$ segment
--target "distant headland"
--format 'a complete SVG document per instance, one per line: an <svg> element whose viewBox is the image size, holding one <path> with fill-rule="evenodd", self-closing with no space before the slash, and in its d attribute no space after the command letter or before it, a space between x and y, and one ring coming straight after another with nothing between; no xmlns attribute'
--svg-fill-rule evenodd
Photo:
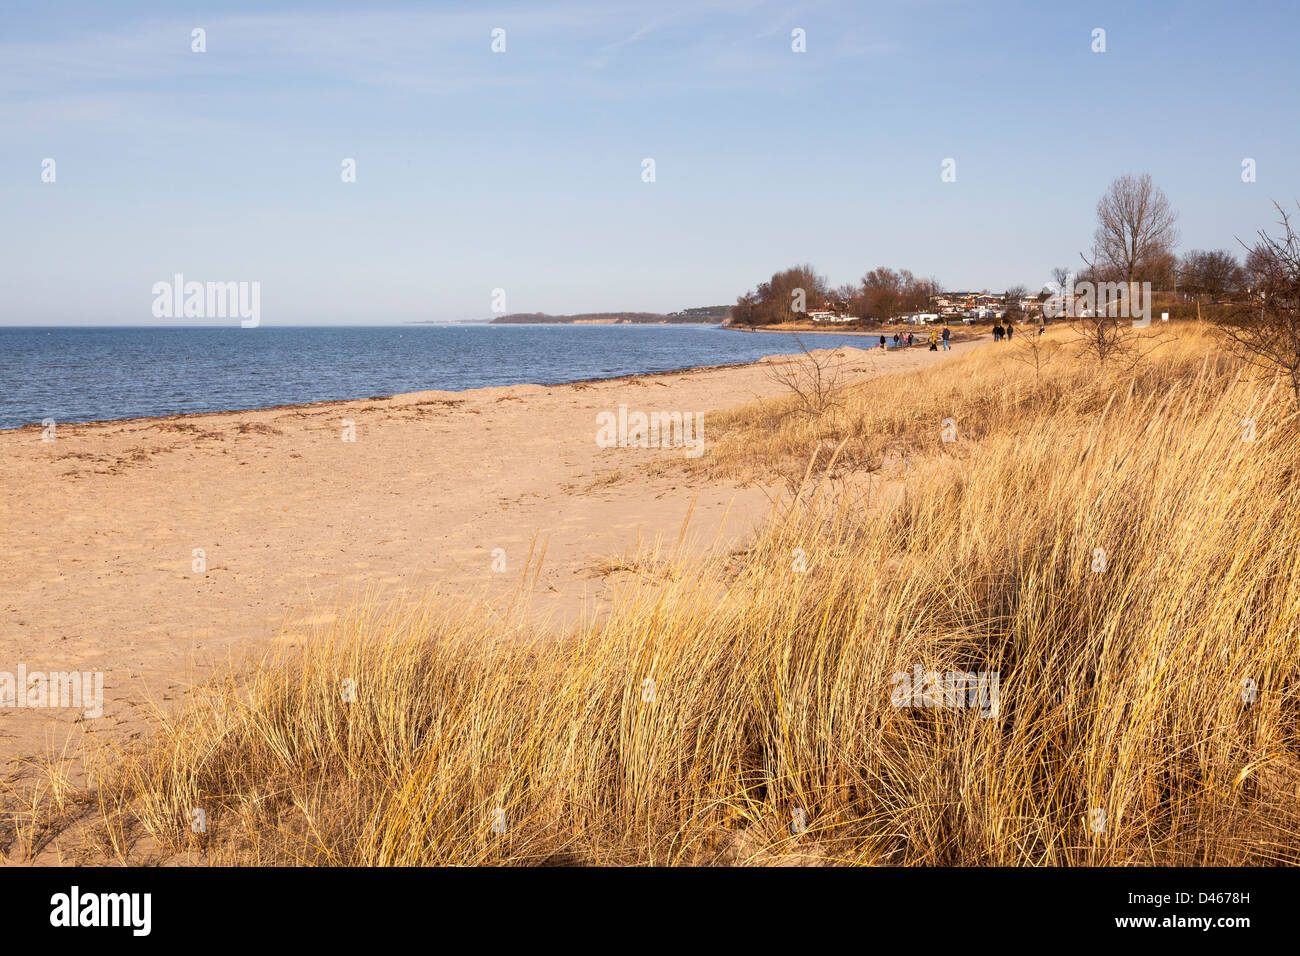
<svg viewBox="0 0 1300 956"><path fill-rule="evenodd" d="M516 313L494 317L491 324L721 324L730 318L731 306L720 305L686 309L673 313L631 312L604 312L567 315L554 315L543 313Z"/></svg>

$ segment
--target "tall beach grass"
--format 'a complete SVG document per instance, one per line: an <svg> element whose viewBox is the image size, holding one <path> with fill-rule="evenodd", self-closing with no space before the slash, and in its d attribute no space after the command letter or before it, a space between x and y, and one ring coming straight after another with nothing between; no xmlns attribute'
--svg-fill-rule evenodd
<svg viewBox="0 0 1300 956"><path fill-rule="evenodd" d="M339 864L921 864L944 865L1260 864L1300 862L1300 739L1297 735L1297 655L1300 632L1300 448L1296 422L1270 381L1253 379L1190 327L1136 371L1102 371L1062 351L1039 373L999 348L844 390L836 407L813 417L778 399L731 412L698 469L764 480L784 473L795 492L744 554L678 564L675 572L627 594L608 620L555 639L471 609L440 605L366 606L202 688L146 742L106 755L90 800L98 851L127 862L186 854L193 862ZM895 706L898 676L921 672L996 673L996 708ZM894 493L870 496L862 478L888 482Z"/></svg>

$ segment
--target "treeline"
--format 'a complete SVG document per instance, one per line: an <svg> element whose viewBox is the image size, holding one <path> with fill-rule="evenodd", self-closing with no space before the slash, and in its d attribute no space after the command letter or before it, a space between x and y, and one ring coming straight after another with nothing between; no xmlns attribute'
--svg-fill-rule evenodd
<svg viewBox="0 0 1300 956"><path fill-rule="evenodd" d="M919 278L908 270L882 267L870 270L859 282L834 287L808 263L778 272L755 289L740 296L731 311L733 324L756 326L806 320L808 312L822 309L862 319L879 319L902 313L926 310L931 297L941 291L937 278Z"/></svg>
<svg viewBox="0 0 1300 956"><path fill-rule="evenodd" d="M1057 289L1064 285L1062 279L1078 272L1076 279L1094 282L1150 282L1153 290L1172 291L1218 302L1258 291L1271 257L1265 242L1244 248L1244 261L1229 249L1208 250L1194 249L1179 256L1174 252L1178 242L1177 214L1165 193L1153 182L1149 174L1120 176L1113 180L1097 205L1097 225L1090 253L1080 254L1086 268L1079 270L1063 267L1052 270Z"/></svg>
<svg viewBox="0 0 1300 956"><path fill-rule="evenodd" d="M1247 294L1255 287L1262 268L1257 249L1249 249L1243 261L1228 249L1212 250L1191 250L1179 257L1170 251L1162 250L1138 264L1134 271L1135 279L1151 282L1153 290L1178 293L1217 302ZM1124 281L1128 278L1125 270L1109 265L1095 265L1076 271L1075 280L1097 282ZM1067 268L1053 270L1057 279L1074 271Z"/></svg>
<svg viewBox="0 0 1300 956"><path fill-rule="evenodd" d="M698 321L712 321L723 322L731 313L732 307L728 305L717 305L713 306L688 308L675 313L670 314L670 318L687 318Z"/></svg>
<svg viewBox="0 0 1300 956"><path fill-rule="evenodd" d="M1212 251L1192 250L1185 254L1180 261L1177 279L1177 289L1193 294L1208 296L1214 301L1248 292L1255 286L1258 275L1263 269L1260 250L1253 248L1247 253L1245 265L1230 251L1221 249Z"/></svg>
<svg viewBox="0 0 1300 956"><path fill-rule="evenodd" d="M1165 194L1152 181L1149 174L1116 177L1097 205L1097 225L1091 250L1081 254L1082 266L1053 268L1050 282L1035 283L1040 301L1077 283L1151 283L1151 290L1215 302L1233 302L1262 291L1268 271L1277 254L1263 242L1244 250L1244 261L1228 249L1207 250L1195 249L1177 256L1177 214ZM943 292L937 279L918 277L906 269L874 268L856 283L834 287L808 263L775 273L769 280L740 296L732 310L733 324L752 326L805 321L811 311L823 310L869 322L929 309L932 297ZM1031 296L1030 288L1017 284L1000 297L1011 316L1019 314L1021 301Z"/></svg>

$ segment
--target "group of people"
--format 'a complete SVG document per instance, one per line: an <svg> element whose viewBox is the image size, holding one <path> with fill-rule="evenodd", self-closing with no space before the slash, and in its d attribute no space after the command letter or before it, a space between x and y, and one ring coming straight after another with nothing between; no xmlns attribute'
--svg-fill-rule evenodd
<svg viewBox="0 0 1300 956"><path fill-rule="evenodd" d="M1012 339L1014 332L1014 326L1012 322L1008 320L1004 325L1003 320L999 319L993 329L993 333L994 341L1000 341L1004 338L1009 341ZM1038 320L1038 335L1042 336L1045 332L1045 320L1041 315Z"/></svg>
<svg viewBox="0 0 1300 956"><path fill-rule="evenodd" d="M941 330L932 327L929 338L929 351L938 351L941 346L944 351L950 350L951 331L946 321ZM993 328L994 341L1011 340L1015 332L1015 325L1009 320L998 319ZM893 347L903 345L910 346L916 344L916 336L911 332L895 332L892 336ZM879 336L878 349L887 350L887 338L883 334ZM1042 335L1045 331L1045 322L1040 316L1038 334Z"/></svg>
<svg viewBox="0 0 1300 956"><path fill-rule="evenodd" d="M946 322L940 330L932 327L929 338L929 351L947 350L951 349L950 341L951 331ZM1016 329L1011 321L998 319L993 328L993 341L1011 340ZM910 346L916 344L916 336L911 332L895 332L892 336L892 343L895 348L901 345ZM885 351L888 347L886 335L881 334L878 341L878 348ZM1045 322L1040 317L1038 335L1045 333Z"/></svg>
<svg viewBox="0 0 1300 956"><path fill-rule="evenodd" d="M950 350L950 329L945 322L940 335L939 330L931 329L929 350L934 351L939 350L939 345L941 341L943 351Z"/></svg>
<svg viewBox="0 0 1300 956"><path fill-rule="evenodd" d="M892 342L895 348L903 345L912 346L915 342L915 336L911 333L901 333L897 332L892 335ZM887 348L885 335L880 335L879 340L878 347L882 349Z"/></svg>
<svg viewBox="0 0 1300 956"><path fill-rule="evenodd" d="M895 332L892 336L893 347L916 345L916 336L911 332ZM950 329L945 325L942 330L942 343L944 351L950 349L949 341L950 335ZM938 350L937 343L939 339L937 331L932 330L930 337L930 350ZM886 335L879 335L878 347L882 350L887 350L887 345Z"/></svg>

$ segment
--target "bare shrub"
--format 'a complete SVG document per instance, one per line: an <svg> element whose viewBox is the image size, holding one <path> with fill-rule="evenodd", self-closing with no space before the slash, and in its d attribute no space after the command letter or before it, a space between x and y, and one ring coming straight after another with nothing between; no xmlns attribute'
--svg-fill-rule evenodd
<svg viewBox="0 0 1300 956"><path fill-rule="evenodd" d="M1232 350L1248 363L1285 376L1291 387L1294 402L1300 411L1300 241L1285 209L1275 203L1280 216L1281 236L1273 237L1261 230L1258 241L1249 251L1248 259L1250 296L1247 303L1223 312L1215 318L1214 325Z"/></svg>
<svg viewBox="0 0 1300 956"><path fill-rule="evenodd" d="M843 374L843 361L837 350L825 350L819 354L809 350L802 340L795 336L802 353L772 362L767 372L768 378L788 391L795 397L799 410L813 416L819 416L840 405L837 394L842 384Z"/></svg>

